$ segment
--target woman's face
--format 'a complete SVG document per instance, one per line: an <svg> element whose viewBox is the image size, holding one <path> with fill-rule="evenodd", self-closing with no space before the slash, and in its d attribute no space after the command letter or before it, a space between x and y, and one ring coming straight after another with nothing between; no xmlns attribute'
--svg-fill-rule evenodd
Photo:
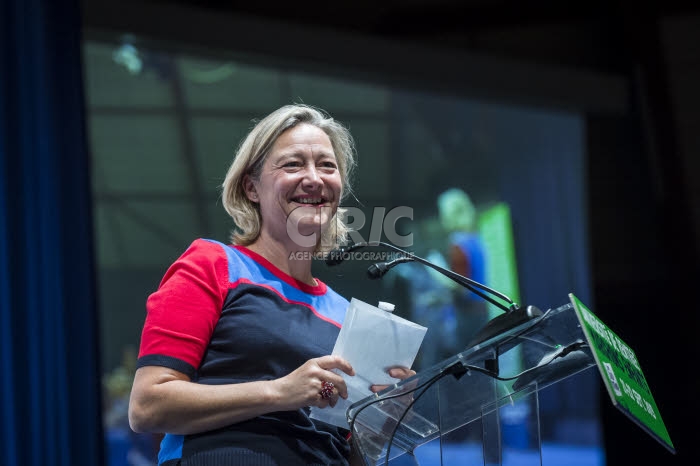
<svg viewBox="0 0 700 466"><path fill-rule="evenodd" d="M277 139L264 163L259 180L246 179L246 194L250 200L259 204L262 221L262 231L284 242L289 238L298 246L307 248L314 247L336 211L341 197L342 183L337 161L329 138L324 131L312 125L302 123L286 131Z"/></svg>

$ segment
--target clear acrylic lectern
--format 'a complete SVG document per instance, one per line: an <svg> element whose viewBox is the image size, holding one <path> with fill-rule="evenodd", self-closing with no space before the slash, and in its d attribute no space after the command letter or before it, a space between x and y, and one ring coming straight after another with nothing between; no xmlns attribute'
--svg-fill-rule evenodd
<svg viewBox="0 0 700 466"><path fill-rule="evenodd" d="M425 444L438 445L439 464L466 464L503 465L503 439L508 428L507 417L515 411L526 418L526 447L533 450L532 465L542 465L538 397L538 391L565 378L596 365L572 304L566 304L471 347L381 392L353 404L346 412L352 431L353 442L367 465L382 465L393 459L402 464L411 464L415 450ZM479 445L476 457L457 460L443 458L448 443L466 440Z"/></svg>

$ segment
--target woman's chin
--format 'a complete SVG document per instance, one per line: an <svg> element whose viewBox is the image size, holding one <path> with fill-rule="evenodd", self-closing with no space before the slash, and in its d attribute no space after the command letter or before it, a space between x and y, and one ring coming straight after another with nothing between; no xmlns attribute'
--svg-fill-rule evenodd
<svg viewBox="0 0 700 466"><path fill-rule="evenodd" d="M328 228L329 224L329 219L319 219L317 218L315 222L309 218L304 218L290 230L288 232L289 237L299 246L303 248L315 248L320 243L322 235ZM324 220L324 224L320 222Z"/></svg>
<svg viewBox="0 0 700 466"><path fill-rule="evenodd" d="M326 230L328 226L328 221L324 224L316 223L312 223L306 224L306 221L297 225L297 229L300 235L305 237L309 237L315 235L316 239L320 239L320 235Z"/></svg>

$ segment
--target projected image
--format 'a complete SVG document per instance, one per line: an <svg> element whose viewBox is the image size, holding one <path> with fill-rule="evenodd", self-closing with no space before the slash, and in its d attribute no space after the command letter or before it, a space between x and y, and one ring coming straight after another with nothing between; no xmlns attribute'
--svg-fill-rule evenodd
<svg viewBox="0 0 700 466"><path fill-rule="evenodd" d="M349 127L356 140L358 165L347 206L357 214L357 237L393 242L385 225L412 242L403 249L499 291L520 305L534 305L544 310L564 304L570 291L590 304L585 207L583 123L579 114L511 106L457 96L428 94L371 83L335 79L286 66L258 66L241 61L128 48L128 57L139 56L139 67L126 67L124 43L85 42L85 66L92 165L105 401L105 429L109 466L155 465L160 436L137 436L130 431L126 417L134 349L139 347L147 296L156 289L166 269L197 237L229 242L233 224L221 205L220 186L235 149L254 120L287 103L301 102L322 108ZM379 300L394 303L396 314L429 328L414 365L422 371L465 349L485 323L505 311L431 269L413 262L400 263L379 279L368 279L367 270L374 261L357 259L332 267L315 260L313 274L348 299L356 298L376 306ZM540 415L544 464L604 465L598 413L598 375L589 370L540 392L539 406L526 405L503 411L505 442L514 453L530 451L533 437L527 426L534 415ZM451 436L447 464L461 464L474 453L474 432L461 431ZM420 448L415 459L423 466L434 464L434 444ZM514 350L500 368L503 373L521 370L520 354ZM503 464L532 464L525 453ZM392 222L385 219L397 207L408 213Z"/></svg>
<svg viewBox="0 0 700 466"><path fill-rule="evenodd" d="M517 272L515 268L509 210L506 204L500 203L481 208L476 207L468 194L460 188L449 188L436 198L436 215L416 220L413 226L413 245L411 252L439 266L494 289L514 300L518 300ZM400 312L410 320L429 328L415 366L420 370L427 368L465 349L484 325L494 316L505 311L437 270L416 262L410 262L395 267L393 274L385 278L397 299L403 300ZM478 292L494 298L492 294L477 288ZM498 303L509 305L505 301L495 298Z"/></svg>
<svg viewBox="0 0 700 466"><path fill-rule="evenodd" d="M386 204L373 204L358 192L368 225L361 230L365 239L372 235L372 214L378 207L412 206L413 219L399 221L401 234L413 234L410 251L438 265L478 281L502 293L522 306L534 305L543 311L566 304L568 289L588 294L584 205L582 122L578 116L433 96L394 92L391 99L395 145L388 151L389 165L378 177L393 188ZM348 294L371 303L388 300L396 305L395 313L429 328L415 365L422 371L467 348L473 337L490 319L505 312L432 269L415 262L401 263L391 269L378 282L366 279L367 260L342 265L339 271L319 267L319 274L336 283ZM530 464L538 432L541 436L543 464L604 464L598 415L597 374L591 370L541 391L538 402L507 406L501 412L503 443L511 454L509 464ZM476 465L485 460L479 444L481 426L476 422L445 437L456 458L475 457ZM523 369L522 357L517 348L502 357L501 375L514 375ZM428 444L416 450L423 465L435 464L438 445ZM537 415L540 422L535 432L531 422ZM442 456L447 454L443 443Z"/></svg>

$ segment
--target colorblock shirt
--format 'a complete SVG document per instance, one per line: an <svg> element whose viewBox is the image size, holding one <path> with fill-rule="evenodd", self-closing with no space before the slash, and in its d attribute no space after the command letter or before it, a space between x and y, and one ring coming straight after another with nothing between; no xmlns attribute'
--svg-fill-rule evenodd
<svg viewBox="0 0 700 466"><path fill-rule="evenodd" d="M152 365L163 366L182 372L199 384L225 384L277 379L290 373L310 359L331 354L349 302L318 279L316 287L297 281L261 256L243 246L231 246L210 240L198 239L169 267L156 292L149 296L137 367ZM344 430L310 419L308 408L293 411L273 412L219 429L194 435L165 435L159 454L159 465L283 465L346 464L350 449Z"/></svg>

